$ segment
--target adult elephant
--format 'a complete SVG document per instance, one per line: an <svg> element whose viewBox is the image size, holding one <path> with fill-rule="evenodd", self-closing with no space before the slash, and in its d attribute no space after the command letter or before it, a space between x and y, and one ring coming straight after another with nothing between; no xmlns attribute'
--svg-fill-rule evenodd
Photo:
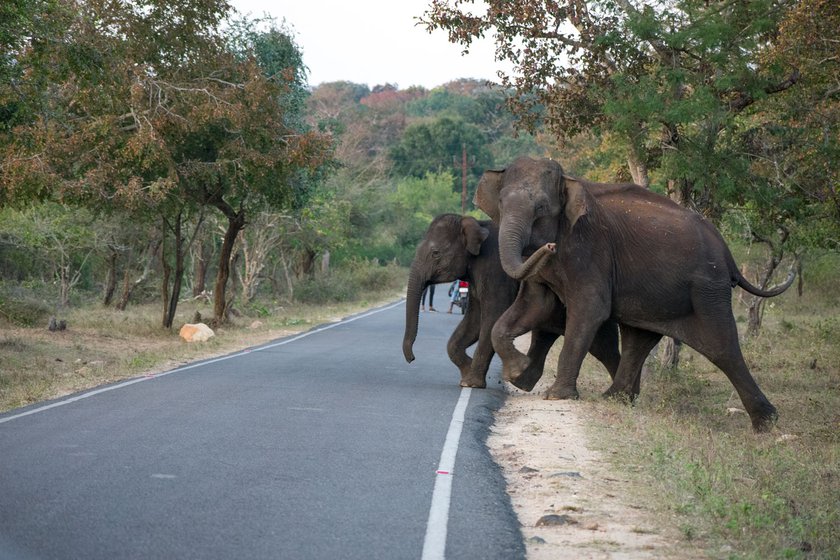
<svg viewBox="0 0 840 560"><path fill-rule="evenodd" d="M417 335L421 294L427 285L452 281L459 278L469 282L469 307L447 343L448 356L461 372L460 386L482 388L486 386L486 374L494 353L490 336L494 323L516 298L520 283L504 273L499 260L498 226L490 221L479 221L471 217L445 213L433 220L418 247L410 269L406 300L406 322L403 343L404 356L409 363L414 360L413 345ZM520 333L532 331L531 344L528 352L529 362L513 384L530 392L542 376L545 357L554 341L565 331L565 310L557 298L552 296L537 306L524 310L523 321L530 327ZM621 360L618 350L618 329L614 323L605 323L594 335L590 351L606 367L612 379ZM477 342L472 358L466 354L466 349Z"/></svg>
<svg viewBox="0 0 840 560"><path fill-rule="evenodd" d="M751 285L741 275L728 248L718 231L706 220L665 197L633 184L597 184L566 176L558 162L521 157L505 170L485 172L476 191L476 203L500 224L500 258L503 269L516 280L530 279L538 291L551 290L566 306L566 334L558 365L558 376L545 397L550 399L577 398L576 382L582 359L603 321L618 321L622 339L622 361L607 395L635 396L643 361L662 335L674 336L703 354L725 373L734 386L757 432L769 429L777 419L777 411L758 387L743 358L731 305L731 289L737 285L757 296L771 297L782 293L793 281L792 274L783 286L766 292ZM509 328L528 305L516 301L497 324L492 334L494 346L505 364L505 375L515 381L528 359L514 348Z"/></svg>

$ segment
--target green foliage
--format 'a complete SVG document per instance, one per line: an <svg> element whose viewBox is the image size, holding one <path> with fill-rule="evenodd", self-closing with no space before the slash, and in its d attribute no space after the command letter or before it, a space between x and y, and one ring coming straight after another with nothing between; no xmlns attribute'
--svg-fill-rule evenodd
<svg viewBox="0 0 840 560"><path fill-rule="evenodd" d="M422 178L412 177L407 177L397 182L396 189L391 198L398 211L402 210L413 215L427 224L437 215L448 212L456 212L460 205L460 195L450 189L454 174L450 172L442 172L438 173L426 173Z"/></svg>
<svg viewBox="0 0 840 560"><path fill-rule="evenodd" d="M467 158L469 192L473 192L477 182L484 170L492 166L491 154L486 146L488 140L478 127L459 119L443 116L430 121L421 121L408 126L398 144L391 149L390 154L396 174L403 176L421 177L428 173L440 173L454 168L461 169L464 148ZM452 190L460 190L460 173L452 181Z"/></svg>
<svg viewBox="0 0 840 560"><path fill-rule="evenodd" d="M436 88L427 95L410 102L406 107L406 115L413 117L446 117L463 120L472 123L485 123L486 117L482 103L476 98L452 92L443 88Z"/></svg>

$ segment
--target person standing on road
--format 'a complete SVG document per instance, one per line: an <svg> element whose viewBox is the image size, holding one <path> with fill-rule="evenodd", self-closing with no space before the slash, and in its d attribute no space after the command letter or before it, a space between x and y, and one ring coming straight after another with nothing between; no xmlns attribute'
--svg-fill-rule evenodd
<svg viewBox="0 0 840 560"><path fill-rule="evenodd" d="M450 305L448 311L451 315L454 304L458 301L459 295L459 286L461 280L457 279L450 285L448 294L450 297Z"/></svg>
<svg viewBox="0 0 840 560"><path fill-rule="evenodd" d="M421 297L421 311L425 311L425 304L427 292L429 296L429 312L435 312L436 310L433 306L433 301L435 289L435 284L429 284L424 290Z"/></svg>

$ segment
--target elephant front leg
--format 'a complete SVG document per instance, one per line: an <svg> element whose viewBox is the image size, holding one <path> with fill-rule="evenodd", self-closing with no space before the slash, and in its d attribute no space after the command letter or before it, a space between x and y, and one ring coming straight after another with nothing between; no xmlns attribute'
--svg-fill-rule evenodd
<svg viewBox="0 0 840 560"><path fill-rule="evenodd" d="M536 282L523 282L515 301L498 319L492 329L492 339L493 347L503 362L503 379L524 390L530 391L541 375L545 356L542 350L547 354L548 348L542 348L543 342L538 343L539 351L524 354L516 348L514 342L517 337L538 327L554 309L556 299L547 286Z"/></svg>
<svg viewBox="0 0 840 560"><path fill-rule="evenodd" d="M514 340L519 336L527 332L527 328L518 327L515 323L511 324L504 321L507 311L493 327L491 336L493 348L502 360L502 380L516 384L520 377L530 364L529 358L515 347Z"/></svg>
<svg viewBox="0 0 840 560"><path fill-rule="evenodd" d="M581 365L592 344L602 322L587 316L583 320L575 318L571 311L567 309L567 322L563 345L558 362L557 374L554 382L545 395L546 400L579 399L579 393L576 384Z"/></svg>

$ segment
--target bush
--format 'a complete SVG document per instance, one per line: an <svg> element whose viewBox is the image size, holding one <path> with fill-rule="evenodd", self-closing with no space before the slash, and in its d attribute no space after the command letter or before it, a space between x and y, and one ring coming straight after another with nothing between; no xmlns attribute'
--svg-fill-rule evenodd
<svg viewBox="0 0 840 560"><path fill-rule="evenodd" d="M406 273L405 269L390 263L383 266L377 260L355 259L346 262L334 269L333 273L327 276L320 276L303 281L295 287L295 300L304 303L319 303L344 302L359 298L362 293L379 293L387 291L395 291L401 289L405 283Z"/></svg>
<svg viewBox="0 0 840 560"><path fill-rule="evenodd" d="M40 293L45 290L31 289L18 285L0 284L0 320L16 326L30 327L42 325L46 327L50 316L54 313L52 306L47 303L47 297Z"/></svg>
<svg viewBox="0 0 840 560"><path fill-rule="evenodd" d="M355 287L348 284L336 273L335 275L325 276L304 280L295 287L295 300L302 303L313 304L342 302L347 301L355 297Z"/></svg>
<svg viewBox="0 0 840 560"><path fill-rule="evenodd" d="M13 325L27 327L31 327L42 325L46 327L49 318L52 313L51 307L43 301L27 297L20 299L10 299L0 294L0 320L4 320Z"/></svg>

